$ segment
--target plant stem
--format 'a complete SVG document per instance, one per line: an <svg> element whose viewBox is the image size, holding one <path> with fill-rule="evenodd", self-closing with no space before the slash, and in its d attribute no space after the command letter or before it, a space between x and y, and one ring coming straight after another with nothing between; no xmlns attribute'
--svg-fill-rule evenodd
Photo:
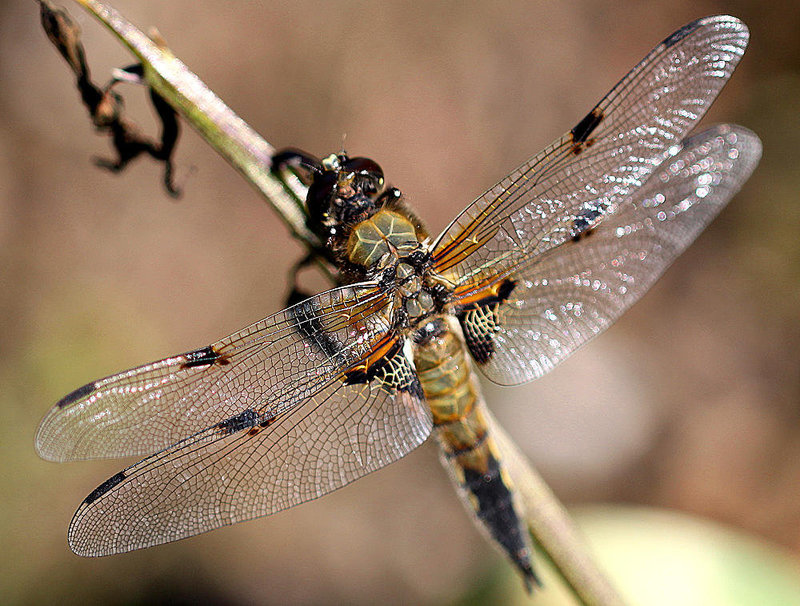
<svg viewBox="0 0 800 606"><path fill-rule="evenodd" d="M625 602L598 565L570 515L544 480L490 412L485 409L484 414L489 425L491 434L501 452L503 461L521 498L528 529L534 541L553 565L555 570L580 603L585 606L622 606Z"/></svg>

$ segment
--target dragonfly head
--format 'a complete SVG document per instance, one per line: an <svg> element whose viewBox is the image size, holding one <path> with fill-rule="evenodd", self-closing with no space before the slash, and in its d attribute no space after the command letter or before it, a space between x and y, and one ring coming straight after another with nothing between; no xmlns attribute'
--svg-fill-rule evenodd
<svg viewBox="0 0 800 606"><path fill-rule="evenodd" d="M321 236L327 238L370 217L379 207L378 198L384 187L384 176L381 167L371 159L360 157L351 158L341 153L329 156L320 162L321 169L314 176L308 191L306 202L309 214L309 227Z"/></svg>

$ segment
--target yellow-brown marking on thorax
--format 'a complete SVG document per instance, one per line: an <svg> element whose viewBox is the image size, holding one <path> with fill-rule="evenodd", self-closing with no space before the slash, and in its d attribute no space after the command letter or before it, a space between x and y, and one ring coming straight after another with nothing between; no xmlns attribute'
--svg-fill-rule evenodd
<svg viewBox="0 0 800 606"><path fill-rule="evenodd" d="M389 253L398 258L405 256L416 250L419 245L419 237L413 223L407 218L395 211L384 209L379 211L369 218L357 224L351 231L347 244L347 257L352 263L365 267L372 267Z"/></svg>

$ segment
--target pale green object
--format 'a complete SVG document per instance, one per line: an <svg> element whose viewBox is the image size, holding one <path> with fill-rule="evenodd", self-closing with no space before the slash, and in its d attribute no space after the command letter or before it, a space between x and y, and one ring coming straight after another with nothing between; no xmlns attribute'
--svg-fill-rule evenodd
<svg viewBox="0 0 800 606"><path fill-rule="evenodd" d="M766 541L714 522L673 511L643 508L599 507L577 512L577 519L604 566L616 580L618 588L629 598L630 603L652 606L679 604L683 606L788 606L800 604L800 559Z"/></svg>
<svg viewBox="0 0 800 606"><path fill-rule="evenodd" d="M675 511L638 507L612 506L579 507L571 512L592 549L599 564L605 570L627 603L634 606L795 606L800 604L800 559L788 551L757 537L712 521ZM574 598L559 584L555 572L548 568L543 573L545 589L537 598L539 606L563 606L575 604ZM505 597L504 604L529 604L528 597L521 591ZM516 579L509 574L504 584L515 588Z"/></svg>

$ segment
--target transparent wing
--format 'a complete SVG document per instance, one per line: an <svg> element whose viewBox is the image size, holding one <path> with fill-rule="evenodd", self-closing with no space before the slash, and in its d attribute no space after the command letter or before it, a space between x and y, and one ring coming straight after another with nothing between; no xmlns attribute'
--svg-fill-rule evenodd
<svg viewBox="0 0 800 606"><path fill-rule="evenodd" d="M389 389L378 380L348 386L335 379L299 405L274 417L243 415L239 422L211 427L148 458L109 479L88 496L76 512L69 529L69 543L74 552L87 556L102 556L170 542L244 520L267 515L323 495L404 456L428 437L433 423L418 386L408 389Z"/></svg>
<svg viewBox="0 0 800 606"><path fill-rule="evenodd" d="M606 95L574 128L497 184L465 209L438 238L434 247L434 267L458 284L474 281L474 276L493 266L499 271L516 261L512 258L520 248L532 255L538 255L572 237L576 230L599 221L613 204L624 199L642 185L663 159L668 148L680 142L704 114L730 76L742 55L748 42L748 29L737 18L717 15L692 22L671 35L653 50Z"/></svg>
<svg viewBox="0 0 800 606"><path fill-rule="evenodd" d="M76 390L58 402L42 421L36 437L36 448L43 458L56 461L152 454L202 430L249 411L276 416L294 407L365 356L390 327L383 313L387 301L374 284L364 283L330 290L271 316L209 346L155 362L90 383Z"/></svg>
<svg viewBox="0 0 800 606"><path fill-rule="evenodd" d="M507 260L518 265L497 278L511 281L513 288L505 301L496 305L491 337L483 341L472 339L472 354L487 377L500 384L515 384L540 377L577 348L609 326L650 288L671 263L699 234L750 176L760 158L761 144L756 135L741 127L721 125L698 134L671 148L668 158L635 194L616 202L602 221L578 238L567 240L557 247L535 257L522 248ZM462 322L466 336L480 328L470 324L469 317L463 317Z"/></svg>

